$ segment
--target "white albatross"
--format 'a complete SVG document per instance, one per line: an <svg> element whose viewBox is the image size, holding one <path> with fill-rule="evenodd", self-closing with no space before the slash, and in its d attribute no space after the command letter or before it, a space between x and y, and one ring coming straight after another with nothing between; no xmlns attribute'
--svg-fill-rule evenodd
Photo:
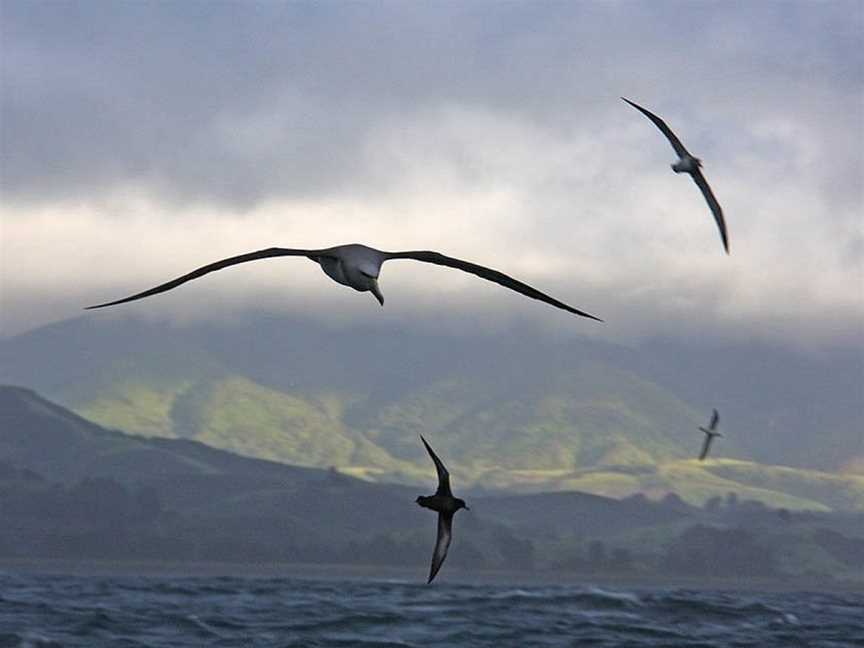
<svg viewBox="0 0 864 648"><path fill-rule="evenodd" d="M432 251L406 251L388 252L357 244L349 244L322 249L297 249L272 247L224 259L201 267L189 273L150 289L118 300L87 307L93 309L116 305L137 300L170 290L209 273L234 265L266 258L286 256L305 257L319 264L325 273L336 282L350 287L359 292L371 292L383 307L384 299L378 284L378 279L382 264L387 260L408 259L459 269L503 286L530 298L538 300L574 314L603 322L599 318L574 308L526 284L496 270L451 257Z"/></svg>
<svg viewBox="0 0 864 648"><path fill-rule="evenodd" d="M690 154L678 138L661 118L635 103L625 98L620 98L638 110L651 120L666 137L680 159L670 166L675 173L689 173L701 191L712 213L720 233L724 249L729 254L728 234L722 210L712 191L700 169L702 161Z"/></svg>

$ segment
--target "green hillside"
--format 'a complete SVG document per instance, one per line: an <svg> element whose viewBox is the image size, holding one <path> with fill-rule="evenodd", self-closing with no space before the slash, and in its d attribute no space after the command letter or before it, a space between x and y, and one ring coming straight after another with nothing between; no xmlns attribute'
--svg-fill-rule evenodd
<svg viewBox="0 0 864 648"><path fill-rule="evenodd" d="M417 437L422 433L445 459L459 485L530 492L572 489L618 497L644 492L657 499L672 490L694 505L731 492L781 507L864 509L862 434L847 433L859 406L845 394L837 397L837 417L826 447L845 447L842 473L762 464L784 462L786 448L800 442L810 449L821 434L796 432L782 396L799 393L813 373L808 364L787 359L786 383L800 370L799 380L791 387L779 379L758 384L765 407L758 401L749 418L735 409L750 398L758 366L741 381L744 388L732 402L712 394L709 403L717 403L725 436L716 443L708 463L693 462L703 439L698 429L710 411L692 396L701 381L717 380L694 366L698 379L685 384L665 365L649 371L645 353L592 341L545 342L527 333L498 339L484 336L459 338L402 332L346 329L338 331L264 316L241 326L170 327L137 321L73 320L0 343L0 378L33 387L90 421L134 435L194 440L245 455L309 467L330 467L370 481L426 483L435 476ZM824 406L819 402L804 404L822 416ZM715 368L726 356L709 357ZM765 425L753 425L765 409ZM732 379L723 388L738 389ZM739 356L730 367L744 363Z"/></svg>
<svg viewBox="0 0 864 648"><path fill-rule="evenodd" d="M449 377L409 391L375 412L363 412L367 394L339 392L284 392L236 375L213 379L119 380L93 400L80 399L74 408L77 413L106 427L119 428L137 434L191 439L245 455L311 467L336 467L344 472L367 480L418 483L433 479L432 469L416 437L424 434L446 459L459 484L523 491L574 490L620 498L641 492L658 499L673 491L695 506L730 492L777 507L819 510L864 510L864 478L718 458L702 463L690 458L699 449L699 414L661 388L628 372L593 363L576 367L569 375L553 376L531 389L511 391L505 386ZM735 441L724 438L714 450L719 457Z"/></svg>

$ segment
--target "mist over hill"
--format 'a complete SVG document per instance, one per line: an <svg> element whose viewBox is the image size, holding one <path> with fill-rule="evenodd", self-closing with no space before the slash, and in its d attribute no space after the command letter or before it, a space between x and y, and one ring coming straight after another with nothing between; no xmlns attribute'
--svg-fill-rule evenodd
<svg viewBox="0 0 864 648"><path fill-rule="evenodd" d="M808 356L755 344L712 349L657 339L629 348L581 338L555 339L527 327L493 334L444 334L370 326L333 325L261 314L233 323L174 325L130 319L80 318L45 327L0 342L0 381L33 387L92 421L133 434L195 440L250 456L313 467L330 467L372 480L414 483L427 480L432 472L416 434L428 436L462 484L533 491L574 489L620 497L640 492L659 497L672 490L696 504L731 491L787 508L858 508L857 477L864 469L863 354L857 350ZM702 441L699 429L714 406L720 410L723 437L713 448L711 462L693 462Z"/></svg>

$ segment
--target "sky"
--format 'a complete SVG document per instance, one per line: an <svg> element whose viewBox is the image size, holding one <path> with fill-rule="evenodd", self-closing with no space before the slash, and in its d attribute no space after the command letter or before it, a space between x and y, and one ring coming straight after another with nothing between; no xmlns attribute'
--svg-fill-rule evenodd
<svg viewBox="0 0 864 648"><path fill-rule="evenodd" d="M385 249L433 249L499 269L607 321L604 325L580 319L456 271L397 260L384 266L380 280L387 306L333 283L305 259L277 259L236 267L123 309L123 313L169 318L234 317L263 304L284 312L320 313L321 319L405 321L436 327L498 327L527 319L555 330L622 340L654 335L768 339L799 346L864 344L864 2L433 2L429 3L27 2L0 0L0 337L80 314L80 308L143 290L219 258L272 246L319 247L358 242ZM676 157L661 132L619 98L625 96L660 114L704 165L704 171L726 213L732 255L726 256L707 206L693 182L668 168Z"/></svg>

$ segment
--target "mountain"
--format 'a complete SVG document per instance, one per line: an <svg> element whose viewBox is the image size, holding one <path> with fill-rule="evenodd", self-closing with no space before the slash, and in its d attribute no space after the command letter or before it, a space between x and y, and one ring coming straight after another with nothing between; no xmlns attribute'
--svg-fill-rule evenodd
<svg viewBox="0 0 864 648"><path fill-rule="evenodd" d="M86 418L134 434L195 440L250 456L314 467L336 466L343 472L373 480L416 483L430 479L431 467L416 438L421 433L429 438L461 483L533 491L573 488L619 497L642 491L660 495L672 489L695 504L733 490L775 505L792 508L857 507L858 457L864 457L864 406L859 401L855 373L861 355L804 358L774 349L686 349L658 340L633 349L584 339L557 340L528 329L490 335L449 335L351 325L335 327L259 314L242 323L175 326L137 320L82 318L50 326L0 342L0 380L33 386ZM690 460L702 444L698 429L714 405L720 409L724 436L712 449L712 460L701 465ZM810 486L797 488L789 476L766 483L762 463L811 470L798 480Z"/></svg>
<svg viewBox="0 0 864 648"><path fill-rule="evenodd" d="M435 536L436 518L413 503L417 494L432 491L433 479L420 488L368 482L330 470L297 467L240 456L186 439L142 438L102 428L22 387L0 387L0 561L11 566L49 559L98 560L100 565L178 562L244 562L269 570L277 563L325 563L371 567L381 574L394 567L407 568L423 582ZM441 579L459 579L472 570L520 570L558 579L603 577L648 580L733 578L737 588L750 577L782 579L783 585L844 584L858 588L864 580L864 513L845 513L772 511L760 503L733 495L708 501L704 509L694 508L672 494L655 503L640 495L620 500L572 491L523 495L465 490L454 478L454 490L467 499L472 510L459 513L454 524L454 541ZM795 480L794 469L762 469L767 480ZM723 462L724 470L741 470L735 462Z"/></svg>
<svg viewBox="0 0 864 648"><path fill-rule="evenodd" d="M236 455L194 441L137 437L102 428L24 388L0 386L0 509L5 523L0 531L0 556L65 556L216 560L354 561L360 557L373 563L391 560L425 567L435 536L435 517L414 504L418 489L389 484L375 484L328 470L295 467ZM565 504L569 515L558 523L562 533L574 534L578 528L598 534L676 520L683 514L657 505L643 506L580 493L557 494L554 499ZM521 547L510 532L512 498L473 499L479 510L459 521L463 561L476 560L476 566L518 566L519 562L505 561L506 548ZM390 555L394 541L402 557ZM530 550L518 560L530 560Z"/></svg>

